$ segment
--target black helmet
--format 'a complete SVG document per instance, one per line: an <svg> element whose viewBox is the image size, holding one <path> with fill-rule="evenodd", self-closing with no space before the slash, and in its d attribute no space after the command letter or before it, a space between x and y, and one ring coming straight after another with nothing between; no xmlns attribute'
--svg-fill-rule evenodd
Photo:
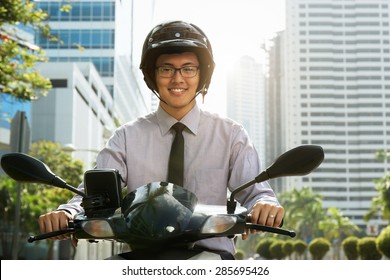
<svg viewBox="0 0 390 280"><path fill-rule="evenodd" d="M155 81L155 62L159 55L163 54L189 52L195 52L200 63L200 81L196 92L200 92L204 95L206 94L210 83L214 68L214 63L211 44L205 34L200 28L193 24L181 21L170 21L158 25L150 31L145 40L143 47L140 68L142 70L146 84L152 91L157 92L157 87Z"/></svg>

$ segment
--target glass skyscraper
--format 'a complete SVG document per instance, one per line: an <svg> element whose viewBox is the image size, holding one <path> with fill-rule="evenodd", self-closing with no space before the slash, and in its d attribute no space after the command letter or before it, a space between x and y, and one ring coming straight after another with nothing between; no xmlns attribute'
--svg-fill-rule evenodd
<svg viewBox="0 0 390 280"><path fill-rule="evenodd" d="M390 167L389 162L383 162L375 158L375 153L382 149L388 152L390 143L390 26L390 0L349 1L345 0L288 0L286 4L286 30L280 33L273 51L271 80L278 105L279 117L274 120L280 122L279 131L276 135L282 139L283 150L302 144L310 144L321 145L325 152L325 161L311 176L289 178L287 186L292 187L306 185L323 195L324 207L337 207L358 226L365 227L366 223L363 218L371 206L371 200L376 194L374 180L381 178ZM372 222L378 225L385 225L384 221L378 216ZM268 139L271 146L277 139Z"/></svg>
<svg viewBox="0 0 390 280"><path fill-rule="evenodd" d="M132 46L134 39L133 29L134 21L132 16L134 7L132 1L96 0L92 1L71 1L69 9L63 7L66 3L62 1L37 1L37 6L49 14L48 22L51 28L51 34L57 37L59 41L53 41L37 33L36 44L45 49L50 62L92 62L98 71L114 100L114 106L112 110L116 118L122 123L147 112L150 108L149 100L141 92L133 66L132 55Z"/></svg>

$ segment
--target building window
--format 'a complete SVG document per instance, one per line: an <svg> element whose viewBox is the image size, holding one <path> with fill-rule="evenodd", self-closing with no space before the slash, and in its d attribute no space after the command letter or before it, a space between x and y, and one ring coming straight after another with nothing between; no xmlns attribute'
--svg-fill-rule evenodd
<svg viewBox="0 0 390 280"><path fill-rule="evenodd" d="M50 80L53 88L67 88L67 79L52 79Z"/></svg>
<svg viewBox="0 0 390 280"><path fill-rule="evenodd" d="M48 13L50 17L49 20L52 21L115 21L115 3L111 1L94 2L90 1L71 1L72 9L68 12L63 12L59 9L64 5L63 1L44 1L40 2L36 2L38 8L40 8Z"/></svg>

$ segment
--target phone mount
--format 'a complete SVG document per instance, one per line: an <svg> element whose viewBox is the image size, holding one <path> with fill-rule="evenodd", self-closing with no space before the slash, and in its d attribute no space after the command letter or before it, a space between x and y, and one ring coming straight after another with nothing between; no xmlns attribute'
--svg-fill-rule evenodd
<svg viewBox="0 0 390 280"><path fill-rule="evenodd" d="M121 207L122 202L121 177L117 169L94 169L92 170L87 170L84 175L84 187L86 196L82 199L82 205L85 211L85 215L89 218L100 217L106 217L112 215L117 209Z"/></svg>

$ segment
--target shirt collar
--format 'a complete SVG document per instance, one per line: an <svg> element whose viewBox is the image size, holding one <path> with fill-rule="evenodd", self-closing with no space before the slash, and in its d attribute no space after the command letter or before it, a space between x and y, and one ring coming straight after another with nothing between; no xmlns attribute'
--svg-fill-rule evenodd
<svg viewBox="0 0 390 280"><path fill-rule="evenodd" d="M195 106L179 121L184 124L195 136L197 133L200 117L200 109L196 103ZM156 113L158 125L159 125L161 133L163 136L167 134L171 128L177 121L176 119L171 116L160 106L158 106Z"/></svg>

